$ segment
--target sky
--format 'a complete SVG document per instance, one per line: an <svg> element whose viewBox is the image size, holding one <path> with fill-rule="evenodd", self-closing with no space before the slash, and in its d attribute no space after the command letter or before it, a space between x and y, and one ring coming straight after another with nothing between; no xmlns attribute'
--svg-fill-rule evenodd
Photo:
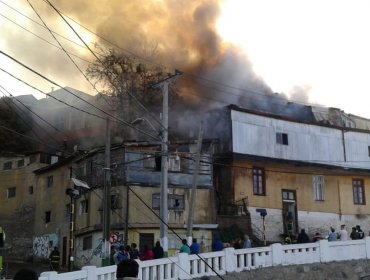
<svg viewBox="0 0 370 280"><path fill-rule="evenodd" d="M180 0L176 1L162 0L128 0L123 2L118 0L90 1L85 0L71 1L55 0L51 2L67 16L119 46L126 52L137 54L141 57L155 49L156 53L150 60L166 65L170 69L177 69L217 82L221 82L226 90L213 93L215 99L234 94L233 89L240 88L263 94L267 90L286 95L293 101L307 104L312 103L341 109L348 113L370 118L367 100L370 89L369 69L370 65L370 16L370 1L364 0L278 0ZM65 49L72 53L72 57L81 70L85 71L88 63L94 59L74 33L44 0L29 0L33 7L25 0L0 0L0 50L62 86L69 86L93 94L97 93L64 52L57 48L58 43L42 25L40 18L36 15L35 10L53 31L58 33L57 37ZM0 68L25 81L44 92L59 88L26 69L0 53ZM0 70L0 90L4 95L4 88L13 95L33 94L38 98L45 97L44 93L27 86ZM89 45L97 51L96 44L104 47L104 42L98 37L72 21L68 20ZM210 87L202 91L211 91Z"/></svg>

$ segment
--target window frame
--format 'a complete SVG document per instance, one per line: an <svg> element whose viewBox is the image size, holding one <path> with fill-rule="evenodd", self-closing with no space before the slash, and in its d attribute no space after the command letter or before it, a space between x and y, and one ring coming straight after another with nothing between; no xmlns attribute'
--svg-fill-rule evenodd
<svg viewBox="0 0 370 280"><path fill-rule="evenodd" d="M6 161L8 162L4 162L3 166L3 170L11 170L13 166L13 165L12 161Z"/></svg>
<svg viewBox="0 0 370 280"><path fill-rule="evenodd" d="M288 134L286 133L280 132L276 132L276 143L278 144L285 145L289 145L288 136Z"/></svg>
<svg viewBox="0 0 370 280"><path fill-rule="evenodd" d="M264 196L266 195L266 175L265 168L259 167L254 166L252 169L252 181L253 195Z"/></svg>
<svg viewBox="0 0 370 280"><path fill-rule="evenodd" d="M366 201L364 181L363 179L352 179L352 185L353 199L353 203L356 205L366 205Z"/></svg>
<svg viewBox="0 0 370 280"><path fill-rule="evenodd" d="M314 201L325 201L326 199L326 194L325 177L322 175L313 175L313 197Z"/></svg>
<svg viewBox="0 0 370 280"><path fill-rule="evenodd" d="M185 197L184 195L176 194L168 194L168 199L167 197L168 205L168 210L180 211L184 211L185 209ZM160 193L153 193L152 196L152 209L159 210L160 210ZM176 200L178 200L178 206L176 206Z"/></svg>
<svg viewBox="0 0 370 280"><path fill-rule="evenodd" d="M92 235L88 235L90 236L83 237L82 248L83 251L92 249Z"/></svg>
<svg viewBox="0 0 370 280"><path fill-rule="evenodd" d="M79 213L80 215L84 214L88 214L89 212L89 203L88 199L83 199L85 200L81 200L79 204Z"/></svg>
<svg viewBox="0 0 370 280"><path fill-rule="evenodd" d="M7 189L7 198L10 199L8 198L12 198L16 197L16 187L11 187Z"/></svg>

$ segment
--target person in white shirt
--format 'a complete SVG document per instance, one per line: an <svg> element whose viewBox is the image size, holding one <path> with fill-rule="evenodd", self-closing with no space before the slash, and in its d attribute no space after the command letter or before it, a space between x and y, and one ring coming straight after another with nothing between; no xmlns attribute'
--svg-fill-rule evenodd
<svg viewBox="0 0 370 280"><path fill-rule="evenodd" d="M344 223L342 226L341 224L341 228L338 233L339 238L341 241L345 241L348 240L348 233L345 228L345 227Z"/></svg>

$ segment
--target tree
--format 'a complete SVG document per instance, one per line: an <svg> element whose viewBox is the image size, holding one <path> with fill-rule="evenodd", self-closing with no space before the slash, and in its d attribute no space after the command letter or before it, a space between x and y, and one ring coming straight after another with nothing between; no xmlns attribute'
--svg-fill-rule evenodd
<svg viewBox="0 0 370 280"><path fill-rule="evenodd" d="M103 88L102 93L109 97L110 105L117 115L127 122L130 122L139 117L143 117L146 113L143 109L143 105L154 115L158 116L161 108L162 100L162 95L160 91L151 88L150 86L158 82L169 75L164 71L164 67L144 62L140 59L118 52L112 48L101 52L102 54L92 63L87 67L87 76L95 80L95 85L100 84ZM124 138L134 135L127 127L124 127L118 132L123 133Z"/></svg>

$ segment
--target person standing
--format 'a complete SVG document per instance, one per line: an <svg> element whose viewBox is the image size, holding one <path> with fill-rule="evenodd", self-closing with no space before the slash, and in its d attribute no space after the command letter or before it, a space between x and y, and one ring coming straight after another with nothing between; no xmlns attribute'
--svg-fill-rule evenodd
<svg viewBox="0 0 370 280"><path fill-rule="evenodd" d="M164 251L162 247L161 246L159 241L157 241L153 250L154 255L154 259L164 258L163 257L164 255Z"/></svg>
<svg viewBox="0 0 370 280"><path fill-rule="evenodd" d="M328 237L328 241L336 241L337 239L337 233L336 233L334 228L332 227L330 227L330 231Z"/></svg>
<svg viewBox="0 0 370 280"><path fill-rule="evenodd" d="M137 248L137 244L136 243L132 243L131 245L130 258L133 259L139 259L139 252Z"/></svg>
<svg viewBox="0 0 370 280"><path fill-rule="evenodd" d="M341 224L341 230L338 232L339 238L341 241L347 241L348 239L348 233L345 228L345 227L344 223L342 226Z"/></svg>
<svg viewBox="0 0 370 280"><path fill-rule="evenodd" d="M301 229L301 231L298 236L297 241L297 243L309 243L310 241L309 237L308 236L305 231L305 229Z"/></svg>
<svg viewBox="0 0 370 280"><path fill-rule="evenodd" d="M197 240L198 239L194 238L193 237L192 244L190 247L190 254L199 254L200 252L200 246L197 242Z"/></svg>
<svg viewBox="0 0 370 280"><path fill-rule="evenodd" d="M182 245L179 252L181 253L185 253L190 254L191 250L190 252L190 248L187 244L187 240L186 239L182 239Z"/></svg>
<svg viewBox="0 0 370 280"><path fill-rule="evenodd" d="M358 234L358 239L363 239L364 237L364 233L360 226L361 225L356 225L356 231Z"/></svg>
<svg viewBox="0 0 370 280"><path fill-rule="evenodd" d="M57 247L54 247L54 250L50 253L49 258L51 266L54 271L59 271L60 252L59 252Z"/></svg>
<svg viewBox="0 0 370 280"><path fill-rule="evenodd" d="M143 247L143 253L142 253L140 258L142 261L146 260L150 260L154 259L154 254L150 247L148 246L150 245L145 244Z"/></svg>
<svg viewBox="0 0 370 280"><path fill-rule="evenodd" d="M250 248L252 247L252 243L249 237L249 235L244 235L243 249L244 248Z"/></svg>

